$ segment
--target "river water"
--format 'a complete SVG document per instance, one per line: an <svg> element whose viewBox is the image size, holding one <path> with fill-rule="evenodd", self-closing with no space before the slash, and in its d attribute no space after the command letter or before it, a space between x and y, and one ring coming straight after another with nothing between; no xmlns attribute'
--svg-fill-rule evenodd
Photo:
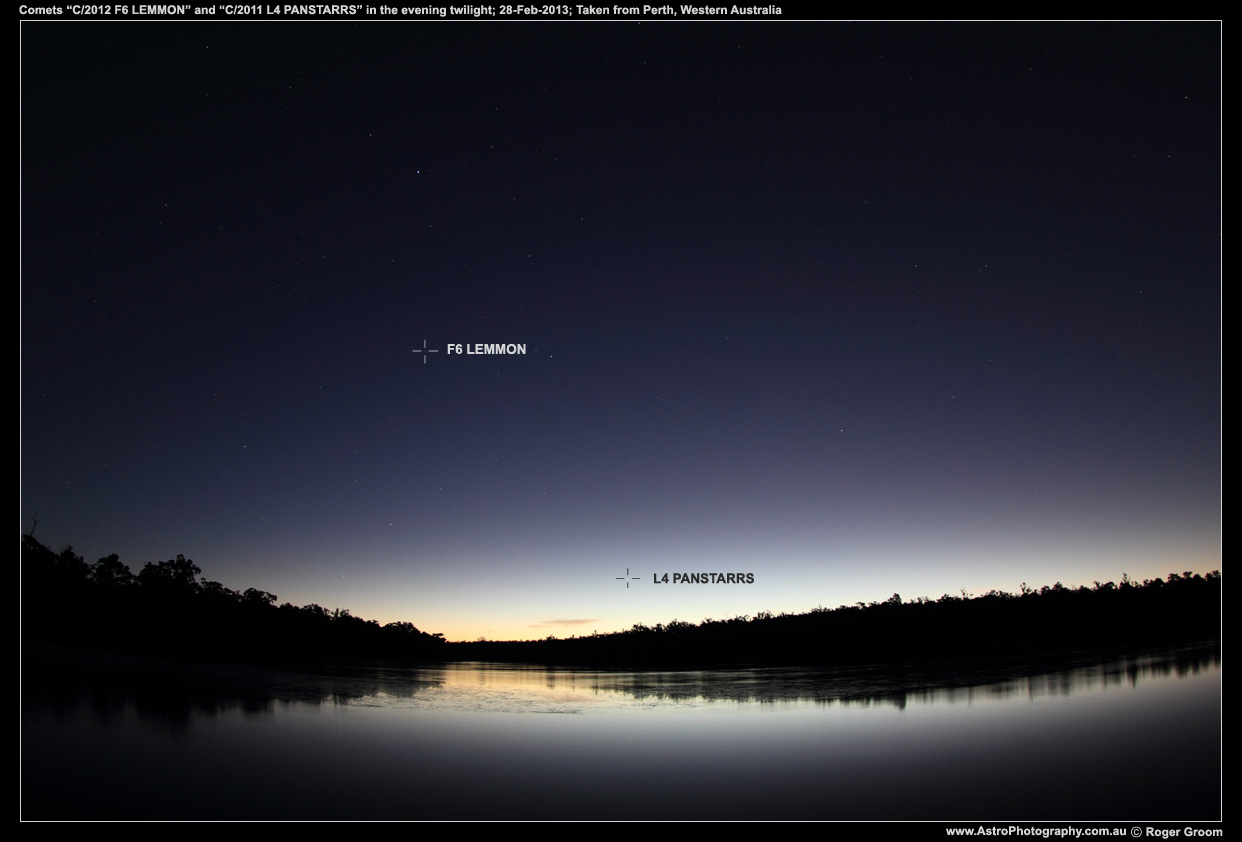
<svg viewBox="0 0 1242 842"><path fill-rule="evenodd" d="M26 650L22 696L22 818L231 819L550 819L1081 820L1209 820L1221 818L1222 684L1218 647L1125 653L1088 653L1042 665L1019 661L841 670L777 669L625 672L464 663L427 667L322 664L300 669L197 665L52 649Z"/></svg>

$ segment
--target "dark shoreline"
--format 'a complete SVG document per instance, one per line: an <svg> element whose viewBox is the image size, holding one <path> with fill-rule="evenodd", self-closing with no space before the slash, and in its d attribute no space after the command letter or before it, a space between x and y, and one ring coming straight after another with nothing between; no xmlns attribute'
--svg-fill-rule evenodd
<svg viewBox="0 0 1242 842"><path fill-rule="evenodd" d="M1166 579L1096 583L1091 588L1056 585L1005 592L904 600L897 594L882 602L775 615L770 613L693 623L678 620L609 633L528 641L446 642L442 635L422 632L410 622L379 623L354 616L347 610L276 603L276 596L253 588L241 593L199 577L199 567L185 558L149 564L135 577L114 555L89 565L68 547L57 554L25 535L22 547L22 631L24 640L212 662L288 665L332 659L418 663L460 661L638 669L807 666L824 667L987 658L1038 658L1085 649L1171 646L1221 638L1222 574L1171 573Z"/></svg>

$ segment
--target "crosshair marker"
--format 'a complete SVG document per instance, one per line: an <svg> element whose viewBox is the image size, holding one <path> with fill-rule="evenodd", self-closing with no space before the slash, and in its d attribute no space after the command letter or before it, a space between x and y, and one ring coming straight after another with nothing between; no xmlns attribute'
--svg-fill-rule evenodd
<svg viewBox="0 0 1242 842"><path fill-rule="evenodd" d="M629 577L629 570L627 567L626 572L626 576L635 581L639 580L640 577ZM624 581L627 577L616 577L616 579L620 581ZM626 588L628 589L629 585L629 581L626 581Z"/></svg>
<svg viewBox="0 0 1242 842"><path fill-rule="evenodd" d="M426 341L424 338L423 345L423 349L414 349L413 352L422 354L437 353L439 349L426 349ZM423 357L424 365L427 360L426 356Z"/></svg>

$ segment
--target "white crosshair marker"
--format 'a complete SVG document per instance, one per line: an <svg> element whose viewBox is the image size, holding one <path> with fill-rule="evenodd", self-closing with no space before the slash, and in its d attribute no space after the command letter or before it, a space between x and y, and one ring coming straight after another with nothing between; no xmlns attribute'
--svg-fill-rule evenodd
<svg viewBox="0 0 1242 842"><path fill-rule="evenodd" d="M428 350L426 347L426 340L424 340L423 345L423 349L413 349L413 352L423 354L436 353L439 351L436 349L432 349ZM427 356L423 356L424 365L427 360Z"/></svg>

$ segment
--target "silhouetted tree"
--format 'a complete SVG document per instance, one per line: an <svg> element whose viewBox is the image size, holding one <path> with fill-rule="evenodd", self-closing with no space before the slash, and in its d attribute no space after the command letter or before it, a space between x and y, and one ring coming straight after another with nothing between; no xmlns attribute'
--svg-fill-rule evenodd
<svg viewBox="0 0 1242 842"><path fill-rule="evenodd" d="M138 581L143 587L169 595L187 596L197 593L202 589L197 578L201 573L201 569L191 561L179 554L174 560L159 562L148 562L138 574Z"/></svg>

